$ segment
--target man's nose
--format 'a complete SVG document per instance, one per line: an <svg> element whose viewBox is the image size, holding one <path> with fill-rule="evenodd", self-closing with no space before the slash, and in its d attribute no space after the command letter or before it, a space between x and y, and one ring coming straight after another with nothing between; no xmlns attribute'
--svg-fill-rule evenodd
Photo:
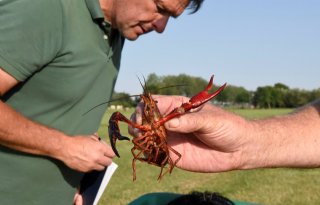
<svg viewBox="0 0 320 205"><path fill-rule="evenodd" d="M169 16L165 15L163 16L162 16L158 19L157 19L153 22L154 30L159 33L162 33L165 29L169 19Z"/></svg>

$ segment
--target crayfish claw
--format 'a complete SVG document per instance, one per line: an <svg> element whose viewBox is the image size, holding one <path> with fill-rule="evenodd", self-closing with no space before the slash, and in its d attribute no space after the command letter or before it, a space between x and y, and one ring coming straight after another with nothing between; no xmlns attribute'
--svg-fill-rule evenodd
<svg viewBox="0 0 320 205"><path fill-rule="evenodd" d="M125 136L122 136L118 137L118 140L125 140L130 141L130 138L129 138Z"/></svg>
<svg viewBox="0 0 320 205"><path fill-rule="evenodd" d="M110 123L108 128L109 136L111 147L113 151L116 155L116 156L120 158L120 156L116 148L116 143L117 139L121 140L128 139L128 138L121 135L119 131L119 129L117 123Z"/></svg>
<svg viewBox="0 0 320 205"><path fill-rule="evenodd" d="M116 156L120 158L120 156L116 148L116 142L117 138L110 134L110 128L109 130L109 134L111 147L113 151L116 155Z"/></svg>
<svg viewBox="0 0 320 205"><path fill-rule="evenodd" d="M119 140L130 140L129 138L125 136L115 134L118 132L114 133L110 133L110 128L109 130L109 134L111 147L112 149L116 155L116 156L120 158L119 152L117 151L116 146L116 141Z"/></svg>
<svg viewBox="0 0 320 205"><path fill-rule="evenodd" d="M125 136L118 136L115 138L113 138L111 145L112 148L117 157L121 158L120 157L120 156L115 146L117 138L119 140L125 140L130 141L130 138L129 138Z"/></svg>
<svg viewBox="0 0 320 205"><path fill-rule="evenodd" d="M207 86L204 90L200 92L196 95L191 98L188 105L187 103L185 106L186 110L189 110L193 108L196 108L202 105L215 97L226 87L226 83L224 84L215 91L216 92L211 93L207 92L212 88L213 84L213 80L214 76L212 75L209 82Z"/></svg>
<svg viewBox="0 0 320 205"><path fill-rule="evenodd" d="M120 156L115 146L115 141L114 144L112 142L111 145L112 149L118 158L120 158Z"/></svg>
<svg viewBox="0 0 320 205"><path fill-rule="evenodd" d="M118 123L119 120L124 119L124 120L126 119L121 113L117 112L114 112L109 120L108 132L109 136L110 142L112 149L116 155L116 156L120 158L120 156L116 148L116 141L119 140L129 140L131 139L125 136L121 135L120 130Z"/></svg>

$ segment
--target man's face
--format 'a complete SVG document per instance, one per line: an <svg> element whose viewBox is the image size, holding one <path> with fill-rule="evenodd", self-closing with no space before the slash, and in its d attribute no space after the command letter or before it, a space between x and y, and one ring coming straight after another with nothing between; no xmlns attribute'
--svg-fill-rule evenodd
<svg viewBox="0 0 320 205"><path fill-rule="evenodd" d="M170 17L177 17L183 12L190 2L187 0L113 0L113 6L111 10L111 22L112 26L120 31L124 37L130 40L135 40L141 35L149 32L154 30L159 33L163 32L165 28Z"/></svg>

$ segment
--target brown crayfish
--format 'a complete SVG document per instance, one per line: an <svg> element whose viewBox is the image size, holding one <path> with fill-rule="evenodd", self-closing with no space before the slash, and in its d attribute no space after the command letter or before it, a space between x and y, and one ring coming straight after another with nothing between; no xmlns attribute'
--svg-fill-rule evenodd
<svg viewBox="0 0 320 205"><path fill-rule="evenodd" d="M160 167L161 169L158 179L159 181L167 172L171 173L173 169L181 158L181 154L167 144L167 136L164 124L166 122L173 118L183 115L192 109L200 106L209 101L220 93L225 88L226 84L223 85L211 95L208 91L212 88L213 80L213 76L212 76L206 88L196 95L192 97L189 101L174 109L169 114L162 116L157 106L157 102L152 97L150 93L145 88L143 94L140 95L144 105L142 116L142 124L137 124L131 121L119 112L114 112L109 120L109 125L108 129L111 146L116 155L120 157L116 147L116 140L129 140L129 138L121 135L118 123L121 121L126 123L131 126L140 130L142 134L138 137L131 139L134 145L131 150L133 157L132 165L133 171L133 180L136 180L136 169L135 164L136 160ZM169 153L170 151L178 157L174 162ZM164 173L163 171L164 167L169 164L168 168Z"/></svg>

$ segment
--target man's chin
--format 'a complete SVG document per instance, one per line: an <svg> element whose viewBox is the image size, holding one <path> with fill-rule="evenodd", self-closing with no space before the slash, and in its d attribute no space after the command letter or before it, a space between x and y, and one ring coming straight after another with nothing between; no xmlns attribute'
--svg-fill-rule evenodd
<svg viewBox="0 0 320 205"><path fill-rule="evenodd" d="M132 33L134 32L130 33L124 33L122 34L124 38L125 37L127 40L134 41L139 38L140 35L136 33Z"/></svg>
<svg viewBox="0 0 320 205"><path fill-rule="evenodd" d="M130 41L134 41L138 39L138 36L134 38L125 37L126 39Z"/></svg>
<svg viewBox="0 0 320 205"><path fill-rule="evenodd" d="M137 36L124 36L127 40L132 41L134 41L138 39L139 37L139 35L135 35Z"/></svg>

